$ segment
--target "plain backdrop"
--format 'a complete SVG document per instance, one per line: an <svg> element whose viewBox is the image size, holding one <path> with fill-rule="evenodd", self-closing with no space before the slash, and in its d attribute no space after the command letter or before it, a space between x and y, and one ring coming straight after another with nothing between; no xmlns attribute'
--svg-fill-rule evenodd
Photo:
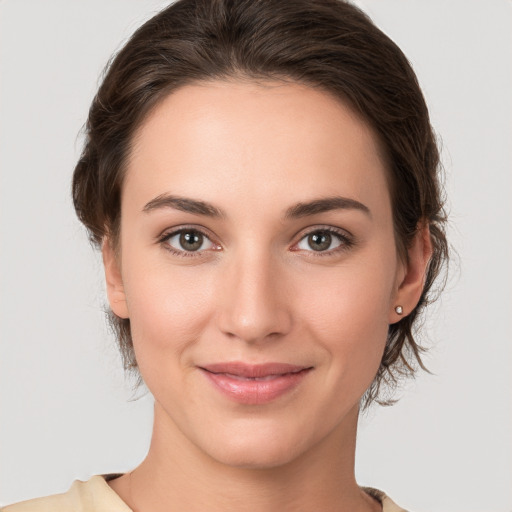
<svg viewBox="0 0 512 512"><path fill-rule="evenodd" d="M0 241L1 245L0 370L0 504L66 491L75 478L86 479L94 474L130 470L142 460L148 447L152 421L152 398L142 391L133 398L102 311L105 303L101 264L73 213L70 197L70 177L82 144L79 134L102 69L111 54L144 21L168 3L155 0L0 0ZM512 3L508 0L365 0L358 3L404 51L415 68L430 107L433 125L441 138L451 216L449 235L459 255L442 300L432 309L425 325L432 348L426 362L435 375L422 375L404 389L400 403L388 409L376 407L361 421L356 468L359 483L383 489L400 505L415 512L510 512L512 508L512 338L511 334L512 298Z"/></svg>

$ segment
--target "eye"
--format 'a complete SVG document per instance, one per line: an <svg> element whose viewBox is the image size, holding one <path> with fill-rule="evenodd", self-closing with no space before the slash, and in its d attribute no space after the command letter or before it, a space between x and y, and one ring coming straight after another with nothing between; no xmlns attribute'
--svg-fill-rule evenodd
<svg viewBox="0 0 512 512"><path fill-rule="evenodd" d="M307 234L300 240L296 246L298 250L312 251L317 252L328 252L333 251L343 246L343 248L348 247L353 244L347 236L330 229L318 229Z"/></svg>
<svg viewBox="0 0 512 512"><path fill-rule="evenodd" d="M164 236L161 241L166 244L171 251L177 253L187 253L200 252L217 247L205 234L195 229L181 229L181 230L170 233Z"/></svg>

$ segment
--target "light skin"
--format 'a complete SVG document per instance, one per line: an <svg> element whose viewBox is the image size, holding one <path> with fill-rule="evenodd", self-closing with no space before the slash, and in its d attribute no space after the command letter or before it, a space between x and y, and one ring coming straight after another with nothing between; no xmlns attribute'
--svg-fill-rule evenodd
<svg viewBox="0 0 512 512"><path fill-rule="evenodd" d="M186 510L191 511L377 511L382 507L359 488L353 473L359 401L376 374L383 353L389 324L400 320L394 308L400 303L406 316L418 303L431 250L427 228L419 229L405 261L397 254L385 165L375 137L367 125L345 105L325 92L294 83L231 80L188 85L167 96L146 118L136 134L123 185L120 242L116 249L108 239L102 245L110 307L120 317L130 319L137 361L144 380L155 399L154 431L148 457L132 472L109 483L134 511ZM218 391L199 368L212 363L236 361L251 364L277 362L312 368L296 387L263 404L242 404Z"/></svg>

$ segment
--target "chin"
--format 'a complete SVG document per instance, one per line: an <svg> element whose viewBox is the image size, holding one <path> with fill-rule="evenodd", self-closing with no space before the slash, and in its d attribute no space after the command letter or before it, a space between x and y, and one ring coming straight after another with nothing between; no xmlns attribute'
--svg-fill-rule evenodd
<svg viewBox="0 0 512 512"><path fill-rule="evenodd" d="M203 449L208 455L221 464L233 467L251 469L264 470L286 465L300 457L303 452L307 450L308 444L304 435L291 429L286 429L284 425L275 426L269 425L263 425L259 422L252 422L257 424L253 424L251 428L243 428L237 427L225 430L218 436L212 436L206 446L203 444Z"/></svg>
<svg viewBox="0 0 512 512"><path fill-rule="evenodd" d="M227 466L246 469L259 470L264 470L284 466L290 463L300 455L295 448L284 446L274 446L274 442L263 446L256 446L252 443L245 447L242 442L237 447L230 446L225 449L219 450L212 450L215 452L210 454L217 462Z"/></svg>

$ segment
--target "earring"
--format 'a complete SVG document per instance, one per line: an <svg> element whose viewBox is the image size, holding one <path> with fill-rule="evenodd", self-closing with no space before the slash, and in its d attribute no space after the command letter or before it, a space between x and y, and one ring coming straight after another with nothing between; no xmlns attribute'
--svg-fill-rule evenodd
<svg viewBox="0 0 512 512"><path fill-rule="evenodd" d="M402 306L399 305L395 307L395 311L398 315L402 315L403 314L403 310Z"/></svg>

